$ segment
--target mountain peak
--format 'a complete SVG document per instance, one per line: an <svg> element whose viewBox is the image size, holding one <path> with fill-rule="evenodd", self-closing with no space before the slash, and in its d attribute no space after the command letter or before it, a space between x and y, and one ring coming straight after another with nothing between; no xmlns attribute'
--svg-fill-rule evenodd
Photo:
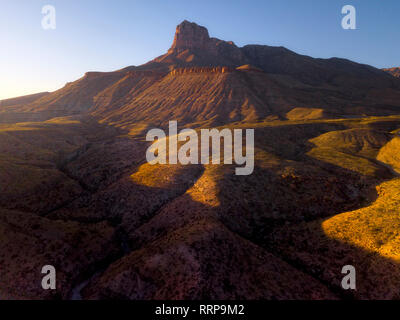
<svg viewBox="0 0 400 320"><path fill-rule="evenodd" d="M205 49L209 43L210 39L208 29L195 23L185 20L177 26L174 41L169 51L172 52L179 52L184 51L188 49Z"/></svg>

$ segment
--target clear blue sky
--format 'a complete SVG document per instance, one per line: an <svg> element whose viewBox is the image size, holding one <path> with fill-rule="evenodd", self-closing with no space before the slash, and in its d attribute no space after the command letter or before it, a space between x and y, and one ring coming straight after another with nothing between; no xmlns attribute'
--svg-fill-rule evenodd
<svg viewBox="0 0 400 320"><path fill-rule="evenodd" d="M130 1L107 0L0 0L0 99L42 91L51 91L62 87L66 82L75 80L89 70L110 71L130 65L139 65L165 52L172 42L176 25L185 19L207 27L211 36L226 40L231 40L240 46L253 43L282 46L306 55L325 58L336 56L379 67L400 66L400 0L246 0L157 0ZM341 25L341 8L348 3L357 8L357 30L342 30ZM57 30L42 30L42 5L52 4L56 8Z"/></svg>

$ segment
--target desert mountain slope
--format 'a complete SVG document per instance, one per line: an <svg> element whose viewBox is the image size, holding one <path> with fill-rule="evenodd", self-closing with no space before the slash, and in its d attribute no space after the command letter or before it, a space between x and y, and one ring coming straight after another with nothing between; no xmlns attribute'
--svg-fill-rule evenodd
<svg viewBox="0 0 400 320"><path fill-rule="evenodd" d="M119 104L115 103L108 107L104 107L103 102L98 103L91 109L91 113L104 119L109 122L126 124L138 121L159 125L169 119L175 119L182 123L206 122L216 124L238 121L245 121L262 119L279 111L278 101L283 109L289 108L289 99L285 99L283 93L276 97L280 89L266 74L241 72L233 69L221 68L203 68L190 68L176 69L164 76L152 79L149 75L138 81L145 83L138 91L136 87L119 98L125 102ZM114 90L106 90L101 94L105 97L110 96ZM137 82L140 76L133 76Z"/></svg>
<svg viewBox="0 0 400 320"><path fill-rule="evenodd" d="M30 103L16 105L9 108L0 108L0 122L7 123L30 121L39 121L48 120L55 117L59 117L80 114L87 112L93 104L94 98L97 94L124 76L124 74L119 72L101 73L103 72L87 72L82 78L71 83L67 83L64 87L56 91L43 96Z"/></svg>

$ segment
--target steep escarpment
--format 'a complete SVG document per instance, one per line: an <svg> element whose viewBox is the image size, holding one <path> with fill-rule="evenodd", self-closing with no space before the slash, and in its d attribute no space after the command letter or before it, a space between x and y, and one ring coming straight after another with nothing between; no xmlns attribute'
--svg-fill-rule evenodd
<svg viewBox="0 0 400 320"><path fill-rule="evenodd" d="M218 67L194 67L178 68L174 68L171 70L170 75L188 74L193 73L193 74L198 73L225 73L232 72L235 70L232 68L222 66Z"/></svg>

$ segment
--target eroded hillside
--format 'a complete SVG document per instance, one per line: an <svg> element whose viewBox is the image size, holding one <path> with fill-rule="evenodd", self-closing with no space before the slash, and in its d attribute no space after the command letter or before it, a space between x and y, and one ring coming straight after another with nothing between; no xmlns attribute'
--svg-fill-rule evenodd
<svg viewBox="0 0 400 320"><path fill-rule="evenodd" d="M64 118L45 122L3 125L2 170L1 188L10 194L1 201L3 237L1 254L3 287L2 296L6 298L49 298L48 294L37 288L41 264L53 264L60 270L57 297L152 299L231 299L235 298L296 299L332 299L344 297L339 288L341 276L340 264L353 262L363 276L355 298L396 298L394 287L398 277L397 272L386 273L389 268L396 269L396 209L397 179L383 161L396 165L394 155L387 151L397 141L396 130L400 125L400 117L293 121L274 121L234 126L255 128L256 143L256 167L252 176L235 176L233 166L215 165L184 166L180 165L152 166L145 162L145 151L147 147L141 127L123 130L100 124L86 118ZM390 284L393 290L389 292L377 284L384 273L383 283ZM13 279L19 279L16 291Z"/></svg>

